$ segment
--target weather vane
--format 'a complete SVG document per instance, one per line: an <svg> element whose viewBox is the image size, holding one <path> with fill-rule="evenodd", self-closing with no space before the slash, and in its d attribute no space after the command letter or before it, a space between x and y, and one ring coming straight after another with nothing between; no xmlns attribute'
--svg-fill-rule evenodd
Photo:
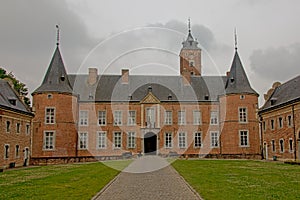
<svg viewBox="0 0 300 200"><path fill-rule="evenodd" d="M235 45L235 50L237 50L237 32L235 27L234 31Z"/></svg>
<svg viewBox="0 0 300 200"><path fill-rule="evenodd" d="M56 26L57 32L57 39L56 37L57 41L56 45L58 46L59 44L59 38L60 40L59 36L60 37L59 33L60 35L60 31L58 23Z"/></svg>

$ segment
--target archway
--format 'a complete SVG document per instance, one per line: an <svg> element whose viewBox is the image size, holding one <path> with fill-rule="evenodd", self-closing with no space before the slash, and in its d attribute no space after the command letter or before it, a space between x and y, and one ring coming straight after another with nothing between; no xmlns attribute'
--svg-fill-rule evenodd
<svg viewBox="0 0 300 200"><path fill-rule="evenodd" d="M144 151L145 155L156 155L157 145L157 135L152 132L147 132L149 133L145 134L144 139Z"/></svg>

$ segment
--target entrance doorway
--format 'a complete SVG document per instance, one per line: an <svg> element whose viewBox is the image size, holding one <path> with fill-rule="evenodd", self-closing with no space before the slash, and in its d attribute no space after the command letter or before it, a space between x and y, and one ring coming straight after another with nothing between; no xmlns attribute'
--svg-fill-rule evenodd
<svg viewBox="0 0 300 200"><path fill-rule="evenodd" d="M152 132L147 132L149 133L145 134L144 139L144 151L145 155L156 155L157 147L157 135Z"/></svg>

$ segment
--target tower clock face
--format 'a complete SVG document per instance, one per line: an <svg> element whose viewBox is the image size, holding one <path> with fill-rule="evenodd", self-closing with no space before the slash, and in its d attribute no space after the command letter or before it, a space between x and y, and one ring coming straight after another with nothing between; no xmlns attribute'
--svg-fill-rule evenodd
<svg viewBox="0 0 300 200"><path fill-rule="evenodd" d="M193 53L192 55L191 53L188 57L190 58L188 59L193 59L194 57Z"/></svg>

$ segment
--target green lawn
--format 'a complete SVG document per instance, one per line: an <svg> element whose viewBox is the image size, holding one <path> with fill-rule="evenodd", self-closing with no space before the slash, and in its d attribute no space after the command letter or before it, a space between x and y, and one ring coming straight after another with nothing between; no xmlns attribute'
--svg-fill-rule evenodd
<svg viewBox="0 0 300 200"><path fill-rule="evenodd" d="M90 199L106 185L111 180L120 172L116 169L121 169L125 167L132 161L126 160L128 161L110 161L110 164L117 168L111 168L101 163L95 163L73 164L65 165L47 166L5 171L0 174L0 199L75 199Z"/></svg>
<svg viewBox="0 0 300 200"><path fill-rule="evenodd" d="M246 160L178 160L171 164L199 194L206 200L231 199L256 199L300 199L300 166L290 165L277 162L248 161Z"/></svg>

